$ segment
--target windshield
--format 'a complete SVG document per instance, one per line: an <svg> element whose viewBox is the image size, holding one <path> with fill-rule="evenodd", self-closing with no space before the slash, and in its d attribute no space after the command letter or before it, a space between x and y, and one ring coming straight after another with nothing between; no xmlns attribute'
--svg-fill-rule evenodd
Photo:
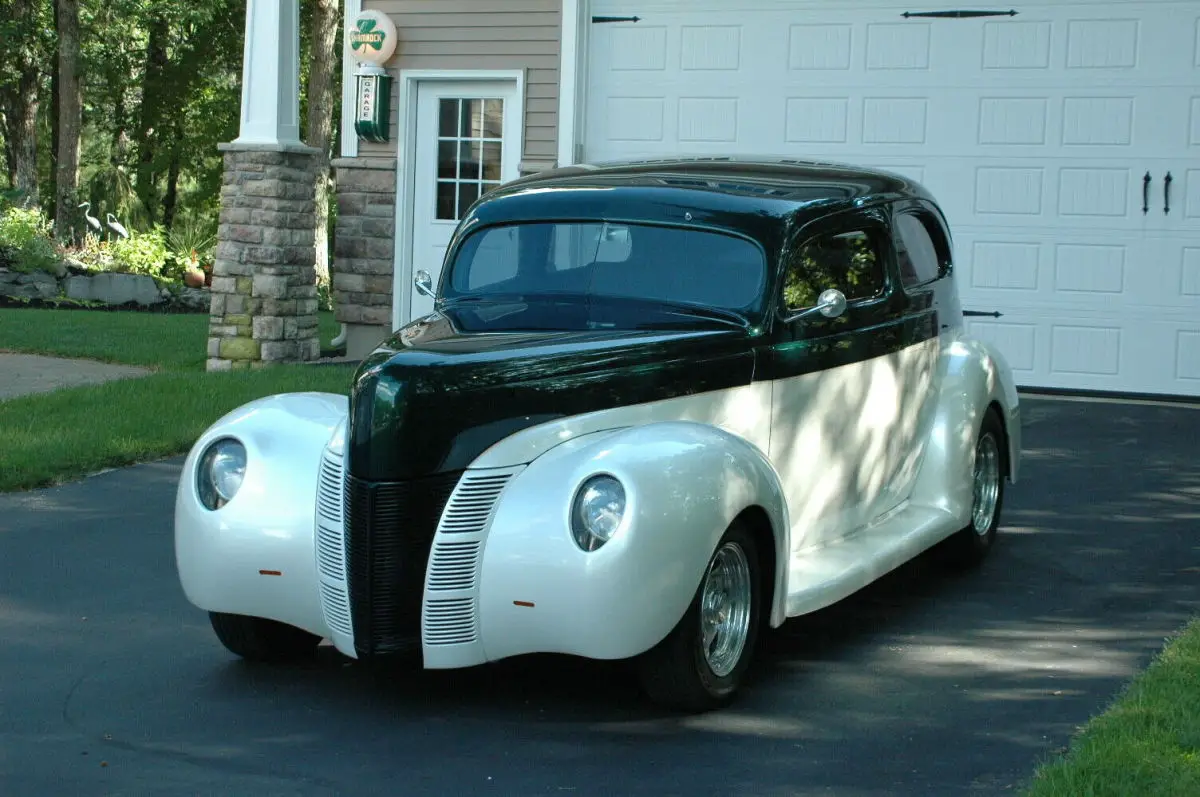
<svg viewBox="0 0 1200 797"><path fill-rule="evenodd" d="M471 235L457 251L442 291L445 299L518 299L523 302L584 300L590 305L604 305L604 297L628 308L634 303L663 304L744 315L754 312L762 303L767 273L764 251L748 240L719 232L647 225L598 222L545 223L537 222L489 227Z"/></svg>

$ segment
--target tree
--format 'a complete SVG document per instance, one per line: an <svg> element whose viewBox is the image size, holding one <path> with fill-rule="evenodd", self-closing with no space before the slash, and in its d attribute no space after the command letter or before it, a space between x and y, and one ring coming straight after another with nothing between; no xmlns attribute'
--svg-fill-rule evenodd
<svg viewBox="0 0 1200 797"><path fill-rule="evenodd" d="M337 67L336 46L340 15L340 0L312 0L310 36L311 50L307 96L307 119L306 144L320 150L315 189L315 237L317 278L322 282L328 280L328 229L330 182L329 156L333 129L335 76Z"/></svg>
<svg viewBox="0 0 1200 797"><path fill-rule="evenodd" d="M57 237L64 242L73 242L78 189L82 118L82 96L80 72L79 0L57 0L58 78L59 89L58 124L58 144L56 177L55 228Z"/></svg>
<svg viewBox="0 0 1200 797"><path fill-rule="evenodd" d="M38 0L1 0L0 5L0 38L5 56L0 62L0 116L4 116L5 154L11 182L30 204L38 203L38 129L40 72L38 66L42 51L39 33L41 5Z"/></svg>

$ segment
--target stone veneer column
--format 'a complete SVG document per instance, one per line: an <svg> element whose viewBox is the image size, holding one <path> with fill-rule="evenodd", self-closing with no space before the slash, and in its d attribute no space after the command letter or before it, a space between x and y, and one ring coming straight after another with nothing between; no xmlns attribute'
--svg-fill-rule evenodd
<svg viewBox="0 0 1200 797"><path fill-rule="evenodd" d="M319 346L314 238L314 184L319 151L302 145L241 144L221 144L225 162L218 243L212 281L207 370L216 371L260 367L271 363L309 361L319 358Z"/></svg>
<svg viewBox="0 0 1200 797"><path fill-rule="evenodd" d="M336 319L347 326L346 351L348 357L362 357L391 332L393 283L395 267L396 163L395 158L345 158L332 161L337 173L337 219L335 231L334 257L331 267Z"/></svg>

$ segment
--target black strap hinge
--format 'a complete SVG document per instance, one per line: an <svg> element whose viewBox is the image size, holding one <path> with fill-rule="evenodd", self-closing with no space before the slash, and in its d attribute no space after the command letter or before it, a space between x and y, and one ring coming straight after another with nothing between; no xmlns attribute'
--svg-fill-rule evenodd
<svg viewBox="0 0 1200 797"><path fill-rule="evenodd" d="M901 15L905 18L950 18L955 19L1000 16L1016 16L1019 12L1010 9L1009 11L962 10L920 12L905 12Z"/></svg>
<svg viewBox="0 0 1200 797"><path fill-rule="evenodd" d="M636 22L640 21L640 17L636 16L623 17L611 16L591 16L591 23L601 23Z"/></svg>

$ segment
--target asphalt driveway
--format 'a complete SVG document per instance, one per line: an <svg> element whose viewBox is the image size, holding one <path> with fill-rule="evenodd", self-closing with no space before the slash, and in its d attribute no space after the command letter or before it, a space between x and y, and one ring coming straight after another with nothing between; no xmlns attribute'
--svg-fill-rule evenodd
<svg viewBox="0 0 1200 797"><path fill-rule="evenodd" d="M246 667L218 646L203 615L185 603L174 573L170 515L179 460L111 472L61 488L0 498L0 795L300 795L373 794L920 795L1009 793L1045 753L1064 746L1075 727L1099 710L1189 616L1200 602L1200 409L1026 399L1026 479L1010 494L998 549L982 569L970 575L943 574L927 556L831 610L790 622L767 641L753 686L732 710L696 717L668 716L644 705L622 667L538 657L467 671L395 675L368 673L326 649L313 665L288 669Z"/></svg>

